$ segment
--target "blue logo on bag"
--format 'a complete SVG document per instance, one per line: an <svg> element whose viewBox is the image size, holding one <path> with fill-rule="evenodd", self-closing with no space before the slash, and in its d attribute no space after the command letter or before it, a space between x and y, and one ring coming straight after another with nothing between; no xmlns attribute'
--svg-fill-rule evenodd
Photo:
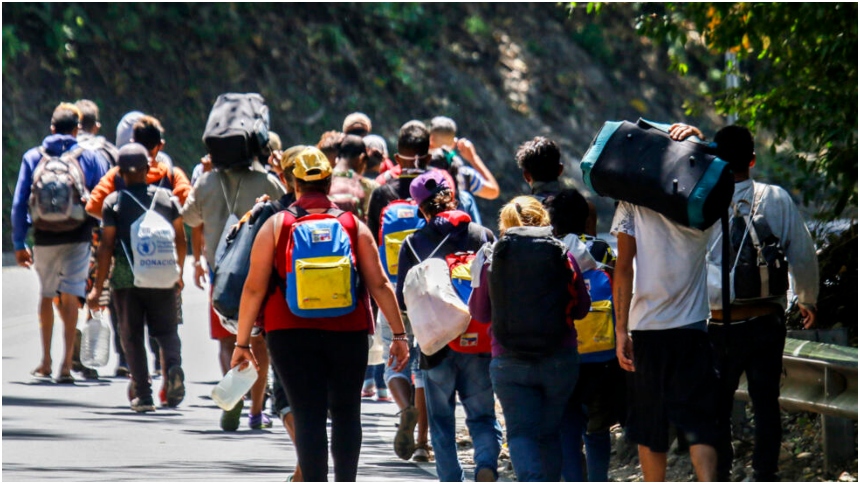
<svg viewBox="0 0 860 484"><path fill-rule="evenodd" d="M147 256L153 255L156 251L156 246L149 237L141 238L136 248L139 254Z"/></svg>

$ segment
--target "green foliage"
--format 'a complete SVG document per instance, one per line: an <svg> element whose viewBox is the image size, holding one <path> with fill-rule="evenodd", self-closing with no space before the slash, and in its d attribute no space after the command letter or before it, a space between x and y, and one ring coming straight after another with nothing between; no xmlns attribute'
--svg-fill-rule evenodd
<svg viewBox="0 0 860 484"><path fill-rule="evenodd" d="M464 26L467 32L474 36L481 37L489 37L491 33L491 27L478 15L472 15L464 20Z"/></svg>
<svg viewBox="0 0 860 484"><path fill-rule="evenodd" d="M688 73L691 61L708 66L721 65L724 53L734 53L738 62L727 62L723 70L723 77L709 84L713 93L712 100L718 112L725 115L736 114L740 122L755 130L766 130L774 134L772 153L779 161L786 164L795 187L801 189L806 203L815 202L824 218L857 217L857 85L857 3L646 3L638 5L640 12L635 24L639 33L667 46L673 68L683 74ZM736 74L742 79L738 88L724 88L724 75Z"/></svg>

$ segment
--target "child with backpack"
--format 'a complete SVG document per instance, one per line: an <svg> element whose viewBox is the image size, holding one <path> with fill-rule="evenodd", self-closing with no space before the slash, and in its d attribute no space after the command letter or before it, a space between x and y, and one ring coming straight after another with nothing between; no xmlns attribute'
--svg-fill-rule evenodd
<svg viewBox="0 0 860 484"><path fill-rule="evenodd" d="M493 359L489 367L494 390L502 405L506 423L507 440L518 481L558 481L561 477L561 449L559 429L563 412L577 381L579 362L574 322L588 315L590 298L579 267L562 242L553 237L548 213L537 198L521 195L502 207L499 222L501 236L490 253L478 258L473 272L479 275L469 306L475 320L491 322Z"/></svg>
<svg viewBox="0 0 860 484"><path fill-rule="evenodd" d="M184 399L184 375L181 365L181 344L177 330L178 318L175 286L182 278L186 246L184 229L177 202L167 190L146 183L150 158L148 150L140 144L130 143L119 150L118 167L126 188L111 194L106 198L102 212L102 238L98 252L98 267L95 283L86 300L91 308L98 308L100 293L114 258L114 265L111 281L123 345L131 372L131 409L136 412L149 412L155 410L144 342L144 325L160 345L167 371L166 406L175 407Z"/></svg>
<svg viewBox="0 0 860 484"><path fill-rule="evenodd" d="M293 171L297 201L288 209L270 218L256 236L250 259L250 269L242 294L235 348L230 366L259 365L250 344L252 329L262 309L267 343L273 365L284 386L295 419L297 452L305 481L325 481L328 473L327 413L331 413L335 480L355 481L361 446L361 389L368 356L368 335L373 325L369 299L371 294L389 322L393 333L403 335L394 338L389 352L398 362L394 369L399 372L409 360L409 351L393 288L382 271L372 233L353 214L340 211L327 197L331 182L332 167L322 152L315 148L309 148L296 155Z"/></svg>
<svg viewBox="0 0 860 484"><path fill-rule="evenodd" d="M502 441L501 428L495 417L495 402L489 371L490 345L487 325L474 322L469 329L455 331L455 338L442 342L442 348L432 354L422 351L420 359L424 375L424 389L438 477L442 482L463 481L465 476L457 454L455 415L455 394L459 395L466 414L466 423L474 444L475 476L476 481L495 481L497 477L497 463ZM471 290L469 271L476 251L485 243L496 239L490 230L471 222L469 215L456 209L457 203L447 181L439 170L424 172L410 183L410 192L427 224L407 238L399 254L397 294L401 309L411 312L426 309L424 304L410 307L412 283L416 271L424 270L424 262L434 258L440 260L443 282L454 292L451 279L459 280L457 296L469 320L466 304ZM422 324L450 325L450 318L442 318L439 313L426 312L411 319L417 339L421 334ZM395 447L414 445L411 433L399 434L401 439L395 441Z"/></svg>

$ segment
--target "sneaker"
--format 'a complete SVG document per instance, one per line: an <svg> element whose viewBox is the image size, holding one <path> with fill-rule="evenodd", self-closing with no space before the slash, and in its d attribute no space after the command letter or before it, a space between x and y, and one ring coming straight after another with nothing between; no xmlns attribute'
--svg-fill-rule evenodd
<svg viewBox="0 0 860 484"><path fill-rule="evenodd" d="M394 449L397 456L404 460L409 460L415 451L414 431L418 420L418 410L411 405L400 412L400 422L394 440Z"/></svg>
<svg viewBox="0 0 860 484"><path fill-rule="evenodd" d="M155 411L155 406L151 396L150 397L144 398L139 397L135 398L131 401L131 410L139 413L150 412Z"/></svg>
<svg viewBox="0 0 860 484"><path fill-rule="evenodd" d="M169 406L167 404L166 390L166 387L162 386L159 391L159 395L158 393L160 404L163 407Z"/></svg>
<svg viewBox="0 0 860 484"><path fill-rule="evenodd" d="M173 366L168 371L167 375L166 396L165 400L168 407L176 407L183 401L185 394L184 377L184 373L181 367L177 366Z"/></svg>
<svg viewBox="0 0 860 484"><path fill-rule="evenodd" d="M475 478L476 482L496 482L497 480L496 476L492 469L488 468L489 467L484 467L477 471Z"/></svg>
<svg viewBox="0 0 860 484"><path fill-rule="evenodd" d="M234 408L228 411L222 411L220 423L222 430L227 431L235 431L238 429L244 404L244 400L239 400L239 401L234 407Z"/></svg>
<svg viewBox="0 0 860 484"><path fill-rule="evenodd" d="M428 446L425 444L416 445L414 453L411 459L416 462L429 462L430 458L430 454Z"/></svg>
<svg viewBox="0 0 860 484"><path fill-rule="evenodd" d="M251 415L249 412L248 419L248 424L251 429L255 429L272 428L273 424L269 417L264 413L257 415Z"/></svg>
<svg viewBox="0 0 860 484"><path fill-rule="evenodd" d="M130 371L128 367L124 365L119 365L121 366L118 366L115 372L115 376L118 377L125 377L125 378L129 377L130 373Z"/></svg>

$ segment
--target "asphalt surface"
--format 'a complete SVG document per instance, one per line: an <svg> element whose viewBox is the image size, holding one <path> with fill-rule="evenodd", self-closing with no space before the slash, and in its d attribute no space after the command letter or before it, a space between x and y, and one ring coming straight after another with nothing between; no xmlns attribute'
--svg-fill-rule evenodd
<svg viewBox="0 0 860 484"><path fill-rule="evenodd" d="M35 380L29 373L39 364L41 355L37 314L38 284L34 271L5 266L2 271L2 477L3 481L244 481L284 481L296 463L295 448L275 416L273 429L252 430L247 427L247 404L238 432L223 432L219 426L220 410L208 396L221 377L217 359L217 345L209 336L205 293L193 286L186 269L186 288L183 293L184 324L180 328L187 397L176 409L158 408L155 413L139 414L130 411L126 394L128 379L115 377L116 354L101 371L99 380L85 380L77 373L75 385L63 385ZM365 399L362 408L363 442L358 481L436 481L434 465L402 461L394 455L392 444L395 431L397 405ZM55 375L59 370L62 347L61 323L56 318L52 351ZM160 388L161 380L153 380L153 389Z"/></svg>

